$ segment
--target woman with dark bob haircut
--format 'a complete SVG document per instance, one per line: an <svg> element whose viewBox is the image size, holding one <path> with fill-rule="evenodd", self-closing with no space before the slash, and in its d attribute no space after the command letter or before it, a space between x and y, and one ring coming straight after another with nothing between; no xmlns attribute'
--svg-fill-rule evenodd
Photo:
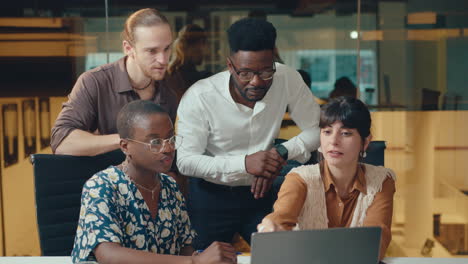
<svg viewBox="0 0 468 264"><path fill-rule="evenodd" d="M366 156L366 150L371 140L371 118L368 108L358 99L347 97L338 97L322 107L320 123L320 136L322 159L318 164L303 166L293 169L286 177L274 206L274 212L266 216L258 227L259 232L267 232L297 229L301 230L346 227L377 226L382 228L379 259L382 259L391 240L391 228L393 205L393 198L395 191L395 175L393 171L384 167L361 163L361 159Z"/></svg>

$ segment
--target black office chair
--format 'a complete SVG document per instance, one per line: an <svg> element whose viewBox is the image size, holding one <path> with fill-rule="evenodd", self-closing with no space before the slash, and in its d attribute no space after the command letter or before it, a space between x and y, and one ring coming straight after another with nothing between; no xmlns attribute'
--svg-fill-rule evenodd
<svg viewBox="0 0 468 264"><path fill-rule="evenodd" d="M369 144L367 151L367 157L363 159L363 163L365 163L378 166L384 166L384 157L386 146L386 142L384 141L371 141Z"/></svg>
<svg viewBox="0 0 468 264"><path fill-rule="evenodd" d="M438 104L440 93L440 91L430 90L432 89L423 88L422 91L422 110L438 110Z"/></svg>
<svg viewBox="0 0 468 264"><path fill-rule="evenodd" d="M111 165L116 165L120 163L124 160L125 156L119 149L111 152L93 157L80 157L64 155L38 154L31 155L31 161L34 167L36 210L37 219L41 250L43 256L69 256L72 250L78 221L81 202L81 194L84 183L94 174L106 168Z"/></svg>

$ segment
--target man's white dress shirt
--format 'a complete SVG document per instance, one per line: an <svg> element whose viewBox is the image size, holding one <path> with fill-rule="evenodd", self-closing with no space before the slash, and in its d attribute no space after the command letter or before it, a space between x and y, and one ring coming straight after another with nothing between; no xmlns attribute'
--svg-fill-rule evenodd
<svg viewBox="0 0 468 264"><path fill-rule="evenodd" d="M229 87L230 72L225 71L199 81L190 87L181 100L178 110L178 119L177 130L179 135L183 136L182 146L178 149L177 158L177 165L182 174L201 178L214 183L232 186L244 186L251 185L253 175L246 173L245 160L246 155L273 148L274 139L278 137L282 121L287 107L291 117L302 131L299 135L292 138L283 144L288 150L288 159L294 159L304 164L310 157L310 152L318 148L319 144L319 125L320 108L314 99L310 89L306 86L298 72L294 69L282 64L276 63L276 72L273 78L273 82L269 90L261 101L257 101L253 109L235 102L230 94Z"/></svg>

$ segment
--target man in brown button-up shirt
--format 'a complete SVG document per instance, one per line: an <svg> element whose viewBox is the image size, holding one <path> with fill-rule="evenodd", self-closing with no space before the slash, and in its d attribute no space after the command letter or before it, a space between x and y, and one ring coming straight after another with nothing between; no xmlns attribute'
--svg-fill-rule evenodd
<svg viewBox="0 0 468 264"><path fill-rule="evenodd" d="M119 148L120 139L117 133L116 124L117 113L126 104L131 101L140 99L151 100L160 105L168 112L172 120L175 121L177 106L177 100L175 94L162 82L168 62L172 43L172 32L166 18L155 9L143 9L134 13L127 19L123 33L123 46L126 56L116 62L104 65L84 73L79 77L52 130L51 146L54 153L82 156L92 156L108 152Z"/></svg>

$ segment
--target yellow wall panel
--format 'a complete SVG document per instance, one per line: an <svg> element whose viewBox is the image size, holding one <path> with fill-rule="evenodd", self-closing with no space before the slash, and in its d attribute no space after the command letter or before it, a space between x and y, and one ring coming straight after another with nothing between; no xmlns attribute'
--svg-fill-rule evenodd
<svg viewBox="0 0 468 264"><path fill-rule="evenodd" d="M459 146L463 146L468 148L468 111L454 111L454 115L456 116L455 121L452 129L456 129L456 135L455 133L456 140L456 144Z"/></svg>
<svg viewBox="0 0 468 264"><path fill-rule="evenodd" d="M461 190L468 190L468 149L466 150L459 150L455 151L455 156L453 164L454 168L454 173L453 175L447 174L447 176L452 176L454 179L454 186ZM467 198L468 200L468 195Z"/></svg>
<svg viewBox="0 0 468 264"><path fill-rule="evenodd" d="M454 146L457 144L456 133L457 129L455 128L457 116L457 111L442 111L438 113L438 121L437 119L438 124L436 128L436 146Z"/></svg>
<svg viewBox="0 0 468 264"><path fill-rule="evenodd" d="M457 181L455 176L456 170L456 166L455 162L456 152L454 151L436 151L435 156L435 172L436 178L441 178L445 179L448 183L452 184L456 184Z"/></svg>
<svg viewBox="0 0 468 264"><path fill-rule="evenodd" d="M6 232L6 256L23 255L40 255L39 243L37 229L35 210L34 187L33 172L32 167L27 159L16 164L4 169L3 185L9 187L4 189L4 195L5 215L4 219Z"/></svg>
<svg viewBox="0 0 468 264"><path fill-rule="evenodd" d="M95 50L86 50L84 42L66 41L54 41L50 42L38 41L29 41L25 42L15 41L7 42L9 41L0 42L0 57L32 57L37 56L41 57L50 56L86 56L88 52L95 52Z"/></svg>
<svg viewBox="0 0 468 264"><path fill-rule="evenodd" d="M0 18L0 26L5 27L33 27L56 28L61 28L64 26L62 18L37 18L39 17L31 18L15 18L11 17L9 18Z"/></svg>

